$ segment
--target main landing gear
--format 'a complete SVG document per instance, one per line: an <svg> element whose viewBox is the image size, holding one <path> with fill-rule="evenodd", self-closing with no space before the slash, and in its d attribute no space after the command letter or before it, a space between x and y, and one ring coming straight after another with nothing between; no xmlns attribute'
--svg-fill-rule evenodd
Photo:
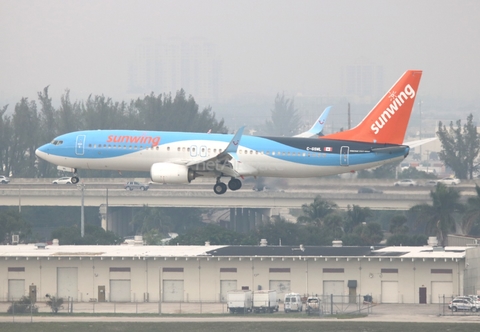
<svg viewBox="0 0 480 332"><path fill-rule="evenodd" d="M227 185L224 183L220 181L220 177L217 178L217 182L214 186L213 189L215 193L219 195L224 194L227 190ZM240 180L235 178L231 178L231 179L228 183L228 188L233 191L235 191L241 188L242 184Z"/></svg>
<svg viewBox="0 0 480 332"><path fill-rule="evenodd" d="M79 181L79 177L77 175L77 169L75 168L73 173L73 177L72 175L71 180L72 184L77 184Z"/></svg>

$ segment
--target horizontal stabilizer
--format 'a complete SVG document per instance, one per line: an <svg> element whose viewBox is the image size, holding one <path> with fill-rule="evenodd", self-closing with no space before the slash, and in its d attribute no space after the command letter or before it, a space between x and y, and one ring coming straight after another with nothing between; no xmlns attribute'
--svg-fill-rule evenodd
<svg viewBox="0 0 480 332"><path fill-rule="evenodd" d="M409 142L404 142L403 145L406 145L412 148L423 145L427 143L431 142L437 139L437 137L432 137L434 138L429 138L415 141Z"/></svg>

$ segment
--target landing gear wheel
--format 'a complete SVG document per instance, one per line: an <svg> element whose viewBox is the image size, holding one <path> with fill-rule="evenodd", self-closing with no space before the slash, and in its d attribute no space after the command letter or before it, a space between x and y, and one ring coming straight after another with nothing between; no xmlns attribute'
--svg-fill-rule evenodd
<svg viewBox="0 0 480 332"><path fill-rule="evenodd" d="M227 185L225 183L221 182L217 183L216 183L213 188L214 192L219 195L224 194L227 190Z"/></svg>
<svg viewBox="0 0 480 332"><path fill-rule="evenodd" d="M233 191L240 189L242 186L242 182L238 179L232 178L228 183L228 188Z"/></svg>
<svg viewBox="0 0 480 332"><path fill-rule="evenodd" d="M73 184L77 184L79 182L79 178L77 176L73 176L71 179L71 181Z"/></svg>

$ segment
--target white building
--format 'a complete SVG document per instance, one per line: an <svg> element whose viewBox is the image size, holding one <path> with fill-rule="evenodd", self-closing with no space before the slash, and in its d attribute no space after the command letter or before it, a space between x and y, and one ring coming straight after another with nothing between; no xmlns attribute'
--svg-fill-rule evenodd
<svg viewBox="0 0 480 332"><path fill-rule="evenodd" d="M0 246L0 301L16 299L29 294L42 301L47 293L81 302L95 301L128 302L221 302L225 300L227 291L237 289L276 289L280 299L286 293L342 295L347 299L371 294L375 302L388 303L442 303L442 298L463 294L467 288L469 294L476 293L480 288L478 274L480 263L480 247L387 247L383 248L357 247L224 246L207 246L151 246L133 245L111 246L68 246L50 245L46 247L31 245Z"/></svg>

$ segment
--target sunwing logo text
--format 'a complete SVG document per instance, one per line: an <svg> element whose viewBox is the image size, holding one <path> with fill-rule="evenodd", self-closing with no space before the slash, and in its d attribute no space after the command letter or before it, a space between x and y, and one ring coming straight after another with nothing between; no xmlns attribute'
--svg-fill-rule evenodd
<svg viewBox="0 0 480 332"><path fill-rule="evenodd" d="M154 137L148 136L131 136L127 135L123 136L109 135L107 141L108 143L112 142L113 143L124 143L145 144L151 144L152 146L156 146L158 145L160 141L160 137L158 136Z"/></svg>
<svg viewBox="0 0 480 332"><path fill-rule="evenodd" d="M375 133L373 134L378 134L380 131L389 120L409 98L412 99L415 97L415 90L408 84L402 92L400 92L397 96L396 92L393 92L389 95L392 101L389 107L387 107L385 111L379 116L375 123L371 125L371 130Z"/></svg>

